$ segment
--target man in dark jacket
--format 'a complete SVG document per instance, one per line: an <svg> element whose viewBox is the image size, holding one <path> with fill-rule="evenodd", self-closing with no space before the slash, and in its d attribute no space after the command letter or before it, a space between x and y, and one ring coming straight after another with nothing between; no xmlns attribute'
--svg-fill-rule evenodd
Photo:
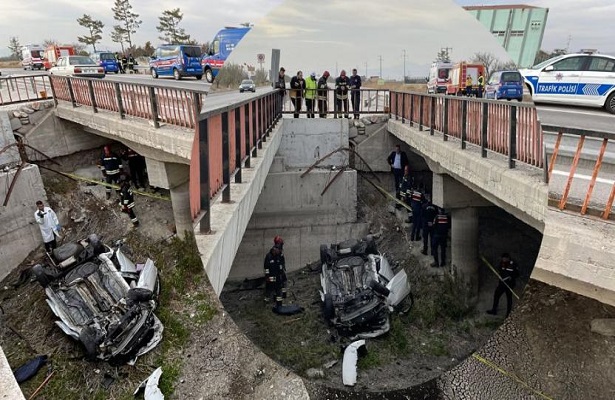
<svg viewBox="0 0 615 400"><path fill-rule="evenodd" d="M423 245L422 254L427 255L428 247L429 240L432 238L434 221L436 217L438 211L436 206L432 204L430 195L426 194L425 197L426 200L422 207L422 227Z"/></svg>
<svg viewBox="0 0 615 400"><path fill-rule="evenodd" d="M317 85L318 91L317 89L318 102L319 118L326 118L328 110L328 89L327 80L330 75L328 71L324 71L323 75L319 79Z"/></svg>
<svg viewBox="0 0 615 400"><path fill-rule="evenodd" d="M411 190L410 199L410 204L412 211L413 219L413 223L411 233L411 241L421 241L422 215L422 207L424 200L423 194L420 188L415 187Z"/></svg>
<svg viewBox="0 0 615 400"><path fill-rule="evenodd" d="M344 116L349 119L349 114L348 93L350 85L350 79L346 75L346 71L342 70L339 77L335 80L335 103L334 118L337 118L339 112L341 118L342 107L344 110Z"/></svg>
<svg viewBox="0 0 615 400"><path fill-rule="evenodd" d="M412 187L414 186L414 182L410 174L409 166L404 167L404 175L401 181L399 190L400 196L400 200L404 202L406 205L410 206L411 204ZM413 216L411 212L408 212L408 217L406 222L411 224Z"/></svg>
<svg viewBox="0 0 615 400"><path fill-rule="evenodd" d="M359 119L360 115L359 113L360 109L361 99L360 101L361 96L360 89L362 85L361 77L357 74L357 69L352 69L352 75L350 79L351 99L354 116L355 119Z"/></svg>
<svg viewBox="0 0 615 400"><path fill-rule="evenodd" d="M128 162L128 166L130 171L130 177L133 184L136 189L145 188L145 171L146 167L145 158L130 148L129 148L123 153L123 158Z"/></svg>
<svg viewBox="0 0 615 400"><path fill-rule="evenodd" d="M283 103L285 95L286 88L285 77L285 69L281 66L278 77L274 84L274 88L279 90L279 97L277 105L276 103L278 113L281 113L283 109Z"/></svg>
<svg viewBox="0 0 615 400"><path fill-rule="evenodd" d="M274 245L267 254L264 261L265 285L265 300L269 301L272 296L275 295L275 307L281 307L283 300L286 296L286 277L285 258L283 252L283 248L284 240L279 236L274 237Z"/></svg>
<svg viewBox="0 0 615 400"><path fill-rule="evenodd" d="M302 71L298 71L296 76L293 77L290 82L290 86L289 95L294 106L294 118L298 118L301 111L303 99L304 94L306 85L303 76Z"/></svg>
<svg viewBox="0 0 615 400"><path fill-rule="evenodd" d="M506 317L510 314L512 307L512 289L514 289L516 284L516 280L519 275L517 264L513 261L508 253L503 253L498 266L498 272L501 279L498 284L494 293L494 296L492 309L486 312L496 316L500 297L505 293L507 300L507 308Z"/></svg>
<svg viewBox="0 0 615 400"><path fill-rule="evenodd" d="M434 220L431 245L432 247L432 255L434 258L434 262L430 265L433 267L444 267L446 263L446 252L448 233L450 226L450 219L444 208L439 208L436 216ZM438 254L438 248L440 251L440 258Z"/></svg>
<svg viewBox="0 0 615 400"><path fill-rule="evenodd" d="M123 169L121 160L116 154L112 152L109 146L105 146L103 150L103 154L100 161L100 168L106 183L109 184L116 183L114 184L119 184L119 180ZM106 197L108 201L111 196L112 191L110 187L106 187Z"/></svg>
<svg viewBox="0 0 615 400"><path fill-rule="evenodd" d="M395 188L396 196L399 200L400 196L400 184L403 177L404 172L405 168L408 164L408 160L407 156L405 152L401 151L400 145L396 145L395 150L388 156L387 161L391 168L392 173L393 171L395 182Z"/></svg>

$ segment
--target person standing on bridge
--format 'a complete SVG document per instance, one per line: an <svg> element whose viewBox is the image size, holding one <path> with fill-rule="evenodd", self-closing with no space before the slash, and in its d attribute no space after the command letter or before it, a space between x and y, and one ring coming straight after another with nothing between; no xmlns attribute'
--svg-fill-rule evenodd
<svg viewBox="0 0 615 400"><path fill-rule="evenodd" d="M446 263L446 252L448 233L450 226L450 219L444 208L439 208L436 216L434 220L431 246L432 256L434 257L434 261L431 265L431 267L444 267ZM438 250L440 250L440 258L438 255Z"/></svg>
<svg viewBox="0 0 615 400"><path fill-rule="evenodd" d="M298 71L296 76L293 77L290 82L290 97L294 107L294 118L298 118L301 111L304 93L306 86L305 80L303 79L303 75L302 71Z"/></svg>
<svg viewBox="0 0 615 400"><path fill-rule="evenodd" d="M395 150L388 156L387 161L390 166L394 176L396 197L400 200L400 187L401 181L403 177L403 172L408 164L408 159L406 153L402 151L399 144L395 146Z"/></svg>
<svg viewBox="0 0 615 400"><path fill-rule="evenodd" d="M345 118L349 118L349 112L348 93L350 85L350 80L346 75L346 71L342 70L339 77L335 80L335 103L334 118L337 118L338 113L340 113L340 119L341 117L342 108L343 106L344 114Z"/></svg>
<svg viewBox="0 0 615 400"><path fill-rule="evenodd" d="M318 109L320 118L327 118L328 106L328 86L327 81L330 75L328 71L324 71L322 76L318 81L317 85L318 91L317 90L318 102Z"/></svg>
<svg viewBox="0 0 615 400"><path fill-rule="evenodd" d="M121 188L119 194L119 204L121 211L129 215L133 226L137 227L139 225L139 221L134 212L134 208L135 204L134 200L134 196L130 186L130 183L126 176L127 175L122 174L120 178Z"/></svg>
<svg viewBox="0 0 615 400"><path fill-rule="evenodd" d="M473 82L472 77L471 75L467 75L466 80L466 84L465 93L467 97L470 97L472 95L473 89Z"/></svg>
<svg viewBox="0 0 615 400"><path fill-rule="evenodd" d="M134 67L136 64L136 62L132 54L129 54L127 62L128 64L128 69L130 74L131 74L135 73L134 68Z"/></svg>
<svg viewBox="0 0 615 400"><path fill-rule="evenodd" d="M484 89L485 79L482 72L479 72L479 75L477 81L478 86L477 91L477 96L478 98L482 98L483 97Z"/></svg>
<svg viewBox="0 0 615 400"><path fill-rule="evenodd" d="M305 81L305 94L307 113L307 118L315 118L315 111L316 93L318 82L316 79L316 73L312 72L309 77Z"/></svg>
<svg viewBox="0 0 615 400"><path fill-rule="evenodd" d="M516 279L519 275L517 264L513 261L508 253L503 253L501 256L500 262L498 266L498 271L500 278L498 285L494 293L493 305L491 309L487 311L488 314L497 315L499 300L504 293L506 294L507 302L507 308L506 317L508 317L512 308L512 289L514 289L516 284Z"/></svg>
<svg viewBox="0 0 615 400"><path fill-rule="evenodd" d="M115 55L116 61L118 65L119 72L123 74L124 73L125 73L122 63L122 58L118 52L116 52Z"/></svg>
<svg viewBox="0 0 615 400"><path fill-rule="evenodd" d="M360 90L362 85L361 77L358 75L356 67L352 71L352 75L350 79L351 99L354 116L354 119L359 119L360 115L361 99L361 94Z"/></svg>
<svg viewBox="0 0 615 400"><path fill-rule="evenodd" d="M278 103L276 104L277 108L277 112L281 114L283 110L283 106L286 89L285 74L285 69L281 66L277 80L274 84L274 88L279 90L279 94Z"/></svg>
<svg viewBox="0 0 615 400"><path fill-rule="evenodd" d="M59 235L60 226L59 221L54 211L50 207L46 207L43 202L40 200L36 202L37 210L34 215L36 223L38 224L42 235L46 252L50 252L57 247L56 239L56 235Z"/></svg>
<svg viewBox="0 0 615 400"><path fill-rule="evenodd" d="M100 165L101 170L106 183L109 184L116 183L114 184L119 184L119 180L123 169L121 160L116 154L112 152L109 146L105 146L103 150L103 154L101 158ZM106 198L108 201L111 197L112 189L108 185L105 190L106 190ZM119 193L119 189L115 191Z"/></svg>

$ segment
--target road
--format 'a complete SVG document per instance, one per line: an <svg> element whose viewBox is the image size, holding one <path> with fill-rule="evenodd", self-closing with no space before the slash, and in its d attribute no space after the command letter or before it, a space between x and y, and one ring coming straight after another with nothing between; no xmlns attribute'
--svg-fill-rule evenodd
<svg viewBox="0 0 615 400"><path fill-rule="evenodd" d="M559 126L580 128L590 130L615 133L615 114L610 114L604 109L569 106L558 106L539 104L537 108L539 118L542 124Z"/></svg>

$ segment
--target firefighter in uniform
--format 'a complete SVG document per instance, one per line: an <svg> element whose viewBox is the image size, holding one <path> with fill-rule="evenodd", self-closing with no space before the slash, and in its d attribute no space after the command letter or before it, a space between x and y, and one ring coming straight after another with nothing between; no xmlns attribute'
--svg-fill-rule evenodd
<svg viewBox="0 0 615 400"><path fill-rule="evenodd" d="M361 96L360 89L362 85L361 77L357 73L357 69L352 69L352 75L350 78L351 100L354 115L354 119L359 119L360 113L359 115L361 101L360 98Z"/></svg>
<svg viewBox="0 0 615 400"><path fill-rule="evenodd" d="M400 199L402 201L409 206L411 205L411 197L413 184L413 180L410 174L410 170L409 166L405 166L404 171L404 176L403 176L399 187ZM408 217L406 222L411 224L413 216L411 212L408 212Z"/></svg>
<svg viewBox="0 0 615 400"><path fill-rule="evenodd" d="M128 60L125 54L121 56L123 57L122 58L121 61L123 73L126 73L128 64Z"/></svg>
<svg viewBox="0 0 615 400"><path fill-rule="evenodd" d="M434 221L436 217L438 211L436 206L432 204L431 199L429 195L425 195L425 201L422 207L421 215L422 217L422 227L423 245L422 254L427 255L428 248L428 244L433 235L433 229Z"/></svg>
<svg viewBox="0 0 615 400"><path fill-rule="evenodd" d="M139 221L134 212L134 205L135 207L134 197L133 193L130 187L130 183L126 176L127 175L122 174L120 178L121 186L119 194L120 199L119 204L121 211L128 214L130 218L132 223L135 227L139 225Z"/></svg>
<svg viewBox="0 0 615 400"><path fill-rule="evenodd" d="M506 317L510 314L512 306L512 289L514 289L516 283L516 279L519 275L517 264L513 261L508 253L503 253L500 260L498 271L501 279L498 284L494 293L494 296L492 309L486 312L492 315L496 315L500 298L505 292L507 300L507 308Z"/></svg>
<svg viewBox="0 0 615 400"><path fill-rule="evenodd" d="M432 255L434 258L434 262L430 265L433 267L444 267L446 262L446 252L448 232L450 225L450 221L449 217L446 213L444 208L439 208L436 216L434 220L431 244ZM440 257L438 257L438 247L440 250Z"/></svg>
<svg viewBox="0 0 615 400"><path fill-rule="evenodd" d="M293 77L290 82L290 89L289 94L292 102L294 106L294 118L298 118L302 108L303 96L306 85L305 81L303 77L302 71L298 71L296 76Z"/></svg>
<svg viewBox="0 0 615 400"><path fill-rule="evenodd" d="M318 109L320 118L327 118L327 111L328 103L327 105L328 91L327 80L330 75L328 71L324 71L323 75L321 77L318 81L317 85L318 91L317 90L318 102Z"/></svg>
<svg viewBox="0 0 615 400"><path fill-rule="evenodd" d="M411 232L411 241L421 241L422 215L422 207L424 200L424 196L420 188L415 188L412 189L410 196L410 205L412 210L413 218L413 224Z"/></svg>
<svg viewBox="0 0 615 400"><path fill-rule="evenodd" d="M309 77L305 81L305 99L307 111L307 118L315 118L315 109L317 82L316 77L316 73L312 72Z"/></svg>
<svg viewBox="0 0 615 400"><path fill-rule="evenodd" d="M113 184L111 183L119 184L120 176L122 172L122 163L120 159L116 154L111 151L109 146L105 146L103 150L103 156L101 157L100 166L103 175L107 184ZM110 187L106 187L106 197L108 201L111 196L112 191Z"/></svg>
<svg viewBox="0 0 615 400"><path fill-rule="evenodd" d="M136 189L145 188L145 161L144 157L140 155L133 150L129 148L124 152L123 158L128 162L128 166L130 171L130 177L133 184Z"/></svg>
<svg viewBox="0 0 615 400"><path fill-rule="evenodd" d="M127 61L128 69L129 73L133 74L134 72L134 67L136 64L136 62L132 54L129 54Z"/></svg>
<svg viewBox="0 0 615 400"><path fill-rule="evenodd" d="M268 301L275 293L275 308L282 306L283 299L286 297L286 277L285 258L283 252L283 248L284 240L279 236L274 237L274 245L267 254L264 261L264 271L266 280L265 287L265 301Z"/></svg>
<svg viewBox="0 0 615 400"><path fill-rule="evenodd" d="M473 87L473 81L471 76L469 74L466 79L466 96L469 97L472 95Z"/></svg>
<svg viewBox="0 0 615 400"><path fill-rule="evenodd" d="M345 70L342 70L339 77L335 80L335 103L334 118L337 118L339 112L341 118L342 106L343 108L345 117L349 119L349 110L348 93L350 85L350 81L346 74Z"/></svg>
<svg viewBox="0 0 615 400"><path fill-rule="evenodd" d="M478 88L477 91L477 96L478 98L482 98L483 97L484 89L485 79L481 71L478 78L477 79Z"/></svg>

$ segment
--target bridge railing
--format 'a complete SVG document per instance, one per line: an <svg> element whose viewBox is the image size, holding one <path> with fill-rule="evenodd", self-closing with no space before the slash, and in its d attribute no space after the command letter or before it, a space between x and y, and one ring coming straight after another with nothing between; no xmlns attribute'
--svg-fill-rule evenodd
<svg viewBox="0 0 615 400"><path fill-rule="evenodd" d="M205 92L180 88L170 88L152 85L109 81L102 79L94 79L58 76L51 75L50 81L56 101L66 101L71 103L73 107L84 106L91 107L96 114L100 109L118 113L122 119L127 115L149 120L153 122L154 127L159 128L161 123L193 129L196 128L199 113L201 109Z"/></svg>
<svg viewBox="0 0 615 400"><path fill-rule="evenodd" d="M542 131L556 135L552 152L546 166L549 182L549 204L562 210L576 211L583 215L598 215L604 219L613 219L612 211L615 198L615 160L613 156L615 152L615 133L556 126L542 125ZM591 177L577 173L580 163L585 168L592 171ZM557 171L566 178L557 182L553 178L556 166L561 170ZM604 187L610 187L610 190L597 190L598 184ZM564 140L568 145L568 154L564 154Z"/></svg>
<svg viewBox="0 0 615 400"><path fill-rule="evenodd" d="M47 99L53 97L48 74L38 74L38 75L18 76L0 76L0 106Z"/></svg>
<svg viewBox="0 0 615 400"><path fill-rule="evenodd" d="M514 103L491 100L462 97L405 92L391 91L390 106L391 115L403 123L408 122L411 126L417 125L420 131L428 130L432 136L436 131L441 132L445 142L450 136L458 139L463 150L469 144L480 147L482 157L487 157L488 151L499 153L508 157L509 168L514 168L516 160L542 169L544 161L543 139L540 130L536 110L532 103Z"/></svg>
<svg viewBox="0 0 615 400"><path fill-rule="evenodd" d="M347 97L349 115L358 114L362 115L371 114L389 114L390 92L388 89L360 89L356 90L349 90ZM325 113L320 108L321 104L317 95L315 98L314 112L317 118L319 114L326 114L330 118L336 114L344 115L343 103L339 111L337 109L335 89L328 88L327 93L326 108L324 108ZM295 113L295 107L291 95L292 89L286 89L283 104L283 114L291 114ZM352 94L359 94L359 106L357 110L353 109ZM307 115L307 106L305 96L301 100L302 105L299 114ZM280 94L280 90L276 93Z"/></svg>
<svg viewBox="0 0 615 400"><path fill-rule="evenodd" d="M273 91L225 107L202 113L198 117L198 123L195 135L190 167L190 200L193 220L199 221L200 232L208 234L211 230L211 201L218 196L222 195L222 202L231 202L231 179L236 183L242 183L242 168L251 168L251 157L256 157L276 123L281 117L282 106L279 94Z"/></svg>

